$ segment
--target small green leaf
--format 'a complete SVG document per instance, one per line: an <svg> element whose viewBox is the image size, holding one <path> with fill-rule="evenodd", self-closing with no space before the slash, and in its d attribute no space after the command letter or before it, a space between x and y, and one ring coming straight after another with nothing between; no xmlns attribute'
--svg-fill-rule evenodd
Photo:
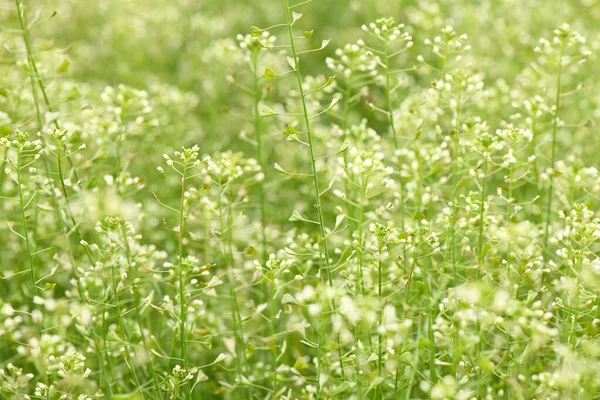
<svg viewBox="0 0 600 400"><path fill-rule="evenodd" d="M214 275L209 282L205 288L206 289L210 289L220 285L224 283L223 282L218 276Z"/></svg>
<svg viewBox="0 0 600 400"><path fill-rule="evenodd" d="M421 211L420 211L418 211L414 214L413 219L416 221L420 221L427 218L426 217Z"/></svg>
<svg viewBox="0 0 600 400"><path fill-rule="evenodd" d="M424 120L422 120L419 124L416 130L415 134L414 139L419 139L423 131L424 124Z"/></svg>
<svg viewBox="0 0 600 400"><path fill-rule="evenodd" d="M341 225L341 224L345 218L345 215L343 214L341 214L336 217L336 219L334 229L335 230L337 230Z"/></svg>
<svg viewBox="0 0 600 400"><path fill-rule="evenodd" d="M290 216L289 221L303 221L306 219L296 210L294 210L291 217Z"/></svg>
<svg viewBox="0 0 600 400"><path fill-rule="evenodd" d="M374 352L372 352L367 360L368 363L370 363L378 360L378 355Z"/></svg>
<svg viewBox="0 0 600 400"><path fill-rule="evenodd" d="M318 347L317 345L306 340L302 340L299 342L307 346L312 348L316 348Z"/></svg>
<svg viewBox="0 0 600 400"><path fill-rule="evenodd" d="M140 400L143 398L142 397L138 391L134 392L125 394L115 394L111 396L111 400Z"/></svg>
<svg viewBox="0 0 600 400"><path fill-rule="evenodd" d="M263 117L269 117L278 115L277 112L266 106L263 106L260 111L260 116Z"/></svg>
<svg viewBox="0 0 600 400"><path fill-rule="evenodd" d="M282 301L281 299L282 304L293 304L297 305L299 304L298 302L291 294L287 293L282 296Z"/></svg>
<svg viewBox="0 0 600 400"><path fill-rule="evenodd" d="M303 35L304 35L305 38L309 38L313 34L314 30L309 30L311 31L305 31Z"/></svg>
<svg viewBox="0 0 600 400"><path fill-rule="evenodd" d="M294 23L301 18L302 18L303 15L301 13L293 12L292 13L292 24Z"/></svg>
<svg viewBox="0 0 600 400"><path fill-rule="evenodd" d="M71 64L71 62L67 59L65 58L61 63L56 70L57 73L62 74L66 73L69 71Z"/></svg>
<svg viewBox="0 0 600 400"><path fill-rule="evenodd" d="M318 222L310 220L303 216L296 210L294 210L292 214L288 220L292 222L299 221L311 223L315 224L319 224Z"/></svg>
<svg viewBox="0 0 600 400"><path fill-rule="evenodd" d="M65 100L68 101L76 100L82 97L76 86L73 86L68 92L66 97Z"/></svg>
<svg viewBox="0 0 600 400"><path fill-rule="evenodd" d="M335 77L334 76L330 76L324 86L324 87L328 87L332 85L334 83L335 79Z"/></svg>
<svg viewBox="0 0 600 400"><path fill-rule="evenodd" d="M284 174L289 175L289 173L281 167L278 163L274 163L274 168L279 172Z"/></svg>
<svg viewBox="0 0 600 400"><path fill-rule="evenodd" d="M196 385L201 382L205 381L209 379L207 375L201 370L198 370L197 378L196 379L194 384L191 389L193 391Z"/></svg>
<svg viewBox="0 0 600 400"><path fill-rule="evenodd" d="M298 357L295 362L294 366L292 367L295 368L297 370L302 370L308 368L308 364L304 361L303 357Z"/></svg>
<svg viewBox="0 0 600 400"><path fill-rule="evenodd" d="M244 352L245 354L250 355L256 350L254 346L250 343L247 345L247 349Z"/></svg>
<svg viewBox="0 0 600 400"><path fill-rule="evenodd" d="M297 133L295 129L290 125L289 124L284 132L285 135L290 135L295 134Z"/></svg>
<svg viewBox="0 0 600 400"><path fill-rule="evenodd" d="M277 77L277 75L272 69L267 67L265 70L263 75L261 76L266 79L271 79Z"/></svg>
<svg viewBox="0 0 600 400"><path fill-rule="evenodd" d="M55 288L57 284L55 283L45 283L45 285L44 290L47 291L51 290Z"/></svg>
<svg viewBox="0 0 600 400"><path fill-rule="evenodd" d="M260 28L255 26L252 26L251 29L251 33L252 37L256 37L260 35L263 31L264 30Z"/></svg>
<svg viewBox="0 0 600 400"><path fill-rule="evenodd" d="M331 102L329 106L322 112L325 112L330 111L332 109L336 106L340 99L339 97L334 97Z"/></svg>
<svg viewBox="0 0 600 400"><path fill-rule="evenodd" d="M288 64L291 68L295 70L296 68L296 63L294 59L295 58L289 57L286 58Z"/></svg>

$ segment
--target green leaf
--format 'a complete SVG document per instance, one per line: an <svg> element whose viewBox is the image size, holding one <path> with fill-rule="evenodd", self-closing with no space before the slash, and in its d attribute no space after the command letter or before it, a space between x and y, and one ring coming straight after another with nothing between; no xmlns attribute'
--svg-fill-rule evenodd
<svg viewBox="0 0 600 400"><path fill-rule="evenodd" d="M244 352L245 354L250 355L256 350L254 346L250 343L248 343L246 350Z"/></svg>
<svg viewBox="0 0 600 400"><path fill-rule="evenodd" d="M424 120L421 120L421 121L418 126L415 133L414 139L419 139L423 131L424 124Z"/></svg>
<svg viewBox="0 0 600 400"><path fill-rule="evenodd" d="M367 360L368 363L370 363L378 360L378 355L374 352L372 352Z"/></svg>
<svg viewBox="0 0 600 400"><path fill-rule="evenodd" d="M307 346L312 348L316 348L318 347L317 345L306 340L302 340L299 342Z"/></svg>
<svg viewBox="0 0 600 400"><path fill-rule="evenodd" d="M71 64L71 62L67 59L65 58L61 63L56 70L57 73L62 74L66 73L69 71Z"/></svg>
<svg viewBox="0 0 600 400"><path fill-rule="evenodd" d="M115 394L111 396L111 400L141 400L143 399L139 392L138 391L126 394Z"/></svg>
<svg viewBox="0 0 600 400"><path fill-rule="evenodd" d="M328 87L332 85L333 84L335 80L335 76L330 76L324 86L324 87Z"/></svg>
<svg viewBox="0 0 600 400"><path fill-rule="evenodd" d="M76 86L73 86L68 92L66 97L65 100L68 101L76 100L82 97L79 91Z"/></svg>
<svg viewBox="0 0 600 400"><path fill-rule="evenodd" d="M318 49L320 50L326 48L330 41L330 39L326 39L324 40L323 40L320 48Z"/></svg>
<svg viewBox="0 0 600 400"><path fill-rule="evenodd" d="M304 361L303 357L298 357L295 362L294 366L292 367L295 368L297 370L302 370L308 368L308 364Z"/></svg>
<svg viewBox="0 0 600 400"><path fill-rule="evenodd" d="M295 129L290 125L289 124L284 132L285 135L290 135L295 134L297 133Z"/></svg>
<svg viewBox="0 0 600 400"><path fill-rule="evenodd" d="M201 382L206 381L209 379L207 375L201 370L198 370L197 378L196 379L194 384L191 389L193 391L196 385Z"/></svg>
<svg viewBox="0 0 600 400"><path fill-rule="evenodd" d="M287 293L282 296L282 301L281 299L282 304L292 304L299 305L298 301L291 295L292 294Z"/></svg>
<svg viewBox="0 0 600 400"><path fill-rule="evenodd" d="M310 220L303 216L296 210L294 210L292 214L288 220L293 222L298 221L306 222L315 224L319 224L318 222Z"/></svg>
<svg viewBox="0 0 600 400"><path fill-rule="evenodd" d="M286 57L287 62L290 67L295 70L296 68L296 63L294 59L295 58L290 57Z"/></svg>
<svg viewBox="0 0 600 400"><path fill-rule="evenodd" d="M55 283L45 283L45 285L44 290L47 291L51 290L55 288L57 284Z"/></svg>
<svg viewBox="0 0 600 400"><path fill-rule="evenodd" d="M278 163L274 163L274 168L279 172L284 174L289 175L289 173L281 167Z"/></svg>
<svg viewBox="0 0 600 400"><path fill-rule="evenodd" d="M341 214L336 217L336 219L334 229L335 230L337 230L341 225L341 224L345 218L345 215L343 214Z"/></svg>
<svg viewBox="0 0 600 400"><path fill-rule="evenodd" d="M309 30L311 31L305 31L303 34L305 38L309 38L313 34L314 30Z"/></svg>
<svg viewBox="0 0 600 400"><path fill-rule="evenodd" d="M266 79L271 79L277 77L277 75L272 69L267 67L265 70L263 75L261 76Z"/></svg>
<svg viewBox="0 0 600 400"><path fill-rule="evenodd" d="M252 37L256 37L260 35L263 31L264 30L260 28L255 26L252 26L251 29L251 35Z"/></svg>
<svg viewBox="0 0 600 400"><path fill-rule="evenodd" d="M301 18L302 18L303 15L301 13L293 12L292 13L292 24L294 23Z"/></svg>
<svg viewBox="0 0 600 400"><path fill-rule="evenodd" d="M263 117L269 117L279 115L274 110L268 107L263 105L260 111L260 116Z"/></svg>

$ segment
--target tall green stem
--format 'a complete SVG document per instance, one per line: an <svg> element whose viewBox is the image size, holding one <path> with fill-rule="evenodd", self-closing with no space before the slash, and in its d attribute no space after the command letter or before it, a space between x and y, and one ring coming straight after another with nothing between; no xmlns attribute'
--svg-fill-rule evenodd
<svg viewBox="0 0 600 400"><path fill-rule="evenodd" d="M233 330L235 339L237 370L238 375L242 375L244 371L243 367L246 363L246 358L245 351L246 347L239 304L237 298L235 286L235 277L233 269L232 232L231 204L226 204L227 210L227 215L224 215L223 210L224 206L222 200L225 192L223 183L219 181L219 189L217 201L217 205L219 212L220 233L222 242L222 250L227 272L229 291L230 296Z"/></svg>
<svg viewBox="0 0 600 400"><path fill-rule="evenodd" d="M26 245L28 263L33 296L32 300L37 314L35 318L38 332L38 338L41 340L43 330L41 321L42 313L36 299L39 295L37 283L36 270L35 264L33 258L33 254L32 245L29 233L28 224L29 217L25 214L25 209L27 205L24 200L23 189L23 177L21 171L23 167L22 164L22 149L18 149L17 171L18 189L20 210L24 233L24 238ZM46 378L46 371L44 366L45 360L42 349L40 348L42 364L40 371L45 380Z"/></svg>
<svg viewBox="0 0 600 400"><path fill-rule="evenodd" d="M257 145L257 160L263 172L266 171L263 153L263 143L262 132L260 124L260 113L259 108L262 95L260 84L260 77L258 69L259 54L257 50L253 55L254 79L254 126ZM266 229L267 222L264 184L264 179L258 183L259 191L260 212L261 220L261 249L262 263L266 262L268 258L267 246Z"/></svg>
<svg viewBox="0 0 600 400"><path fill-rule="evenodd" d="M294 64L294 68L303 111L303 115L306 129L310 158L314 192L321 238L321 258L324 258L325 268L320 268L325 270L326 280L330 287L334 287L332 278L328 244L325 228L324 218L324 214L322 209L321 194L319 187L318 174L316 164L315 152L309 117L307 107L304 90L302 84L302 77L300 67L300 62L296 48L292 25L292 21L290 13L289 0L284 0L286 9L287 25ZM338 346L338 351L341 367L341 374L343 381L345 376L339 333L337 336ZM331 306L332 312L337 309L335 300L332 299ZM321 372L321 360L319 360L318 365L317 380Z"/></svg>
<svg viewBox="0 0 600 400"><path fill-rule="evenodd" d="M556 91L552 136L551 157L551 172L549 177L550 181L549 188L547 195L548 199L546 210L544 241L544 249L547 250L548 246L549 231L552 207L554 180L554 173L553 171L555 162L556 150L556 140L559 117L559 113L561 94L562 58L563 60L564 44L561 43L558 62L558 67Z"/></svg>
<svg viewBox="0 0 600 400"><path fill-rule="evenodd" d="M181 184L181 193L179 215L179 226L178 249L178 274L179 286L180 308L180 313L179 317L180 321L180 340L181 352L183 363L183 369L187 372L188 359L187 350L186 314L185 283L185 279L183 257L183 243L185 228L185 220L184 216L185 210L185 195L188 166L187 159L184 163L183 168ZM184 391L186 399L191 396L191 386L187 384L188 390Z"/></svg>
<svg viewBox="0 0 600 400"><path fill-rule="evenodd" d="M118 286L119 282L117 281L116 272L116 268L115 263L112 263L111 270L111 275L113 291L113 296L115 300L115 306L118 325L119 329L125 340L124 353L125 361L129 368L131 372L138 390L139 395L144 399L145 397L136 372L129 353L130 343L129 335L125 327L122 316L122 311L119 298L118 291Z"/></svg>
<svg viewBox="0 0 600 400"><path fill-rule="evenodd" d="M485 257L484 249L485 237L484 232L485 222L484 224L485 212L485 204L487 185L488 175L488 163L489 163L487 151L484 151L483 179L482 183L480 200L479 209L479 221L478 246L478 256L477 275L479 278L481 269L483 267L484 255Z"/></svg>

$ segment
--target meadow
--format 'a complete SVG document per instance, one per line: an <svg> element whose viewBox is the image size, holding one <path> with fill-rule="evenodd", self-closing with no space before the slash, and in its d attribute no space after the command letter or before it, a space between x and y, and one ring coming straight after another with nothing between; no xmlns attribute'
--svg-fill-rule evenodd
<svg viewBox="0 0 600 400"><path fill-rule="evenodd" d="M600 115L600 0L258 0L96 0L4 0L0 5L0 315L0 399L223 400L402 399L600 399L600 143L596 123Z"/></svg>

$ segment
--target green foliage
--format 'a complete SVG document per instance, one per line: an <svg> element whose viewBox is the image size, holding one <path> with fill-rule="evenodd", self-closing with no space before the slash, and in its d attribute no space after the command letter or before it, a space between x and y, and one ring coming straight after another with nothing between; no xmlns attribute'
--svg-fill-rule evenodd
<svg viewBox="0 0 600 400"><path fill-rule="evenodd" d="M0 398L5 399L490 399L592 399L600 393L600 177L595 122L600 114L597 51L600 47L600 10L595 2L429 0L324 2L272 0L262 2L131 0L103 2L15 0L0 8L0 72Z"/></svg>

